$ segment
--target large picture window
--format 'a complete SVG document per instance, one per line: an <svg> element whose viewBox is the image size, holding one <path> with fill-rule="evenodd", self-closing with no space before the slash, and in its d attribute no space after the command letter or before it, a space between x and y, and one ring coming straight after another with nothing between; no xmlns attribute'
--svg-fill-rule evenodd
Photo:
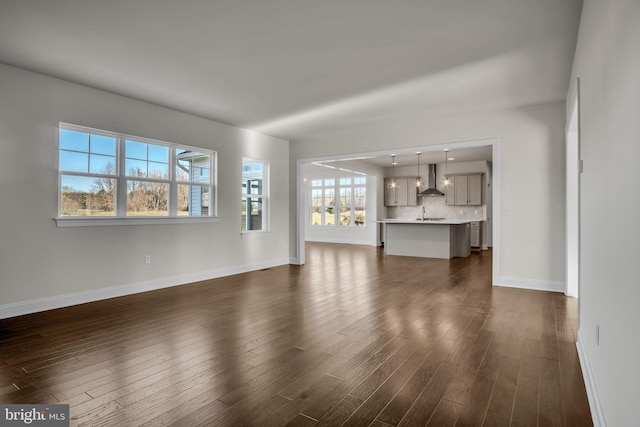
<svg viewBox="0 0 640 427"><path fill-rule="evenodd" d="M242 214L242 232L257 231L264 231L268 229L267 205L268 203L268 164L262 161L247 159L243 159L242 166L242 206L241 210Z"/></svg>
<svg viewBox="0 0 640 427"><path fill-rule="evenodd" d="M311 181L311 210L310 215L311 225L348 226L364 226L366 222L366 177L348 177L336 179L315 179Z"/></svg>
<svg viewBox="0 0 640 427"><path fill-rule="evenodd" d="M164 142L66 124L59 124L59 208L58 217L62 219L69 218L150 218L205 217L216 216L213 201L215 152Z"/></svg>

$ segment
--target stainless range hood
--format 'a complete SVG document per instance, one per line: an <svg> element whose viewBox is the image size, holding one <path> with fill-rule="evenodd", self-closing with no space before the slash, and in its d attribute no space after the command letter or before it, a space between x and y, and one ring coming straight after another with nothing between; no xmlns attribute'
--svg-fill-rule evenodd
<svg viewBox="0 0 640 427"><path fill-rule="evenodd" d="M436 175L437 170L435 164L428 164L428 180L427 189L423 191L418 194L419 197L430 196L444 196L444 194L436 188L436 181L437 173Z"/></svg>

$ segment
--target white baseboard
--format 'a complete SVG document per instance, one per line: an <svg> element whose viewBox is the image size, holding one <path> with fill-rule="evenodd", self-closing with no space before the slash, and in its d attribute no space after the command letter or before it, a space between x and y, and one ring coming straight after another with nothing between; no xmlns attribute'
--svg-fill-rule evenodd
<svg viewBox="0 0 640 427"><path fill-rule="evenodd" d="M606 422L593 376L586 350L582 343L584 342L580 329L578 332L578 341L576 342L577 350L582 371L593 421L595 427L606 427Z"/></svg>
<svg viewBox="0 0 640 427"><path fill-rule="evenodd" d="M310 242L327 243L350 244L362 245L373 246L377 246L377 244L373 243L369 240L363 240L343 239L339 239L324 238L322 239L307 239L306 241Z"/></svg>
<svg viewBox="0 0 640 427"><path fill-rule="evenodd" d="M170 277L154 279L141 282L66 294L14 303L0 305L0 319L8 318L43 311L106 299L175 286L237 274L289 264L289 259L278 259L258 263L235 266Z"/></svg>
<svg viewBox="0 0 640 427"><path fill-rule="evenodd" d="M534 290L558 292L564 293L565 289L565 284L562 282L541 280L537 279L516 278L512 277L497 277L494 283L494 286L499 286Z"/></svg>

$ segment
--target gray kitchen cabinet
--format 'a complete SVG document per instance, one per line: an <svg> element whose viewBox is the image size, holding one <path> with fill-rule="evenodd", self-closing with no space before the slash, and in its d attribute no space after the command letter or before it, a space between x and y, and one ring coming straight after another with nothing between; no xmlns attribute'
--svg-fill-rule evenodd
<svg viewBox="0 0 640 427"><path fill-rule="evenodd" d="M482 231L481 222L479 221L475 221L470 223L470 246L473 247L480 247L482 242L481 241Z"/></svg>
<svg viewBox="0 0 640 427"><path fill-rule="evenodd" d="M448 205L455 205L455 198L454 183L454 179L452 178L448 180L448 184L445 187L443 191L445 194L445 203Z"/></svg>
<svg viewBox="0 0 640 427"><path fill-rule="evenodd" d="M415 185L415 178L395 178L396 186L392 188L391 184L393 180L390 178L384 178L384 184L385 188L384 193L384 202L385 206L417 206L417 189Z"/></svg>
<svg viewBox="0 0 640 427"><path fill-rule="evenodd" d="M482 175L468 175L468 205L482 205Z"/></svg>
<svg viewBox="0 0 640 427"><path fill-rule="evenodd" d="M454 179L454 186L453 184L455 205L468 205L468 176L455 176Z"/></svg>
<svg viewBox="0 0 640 427"><path fill-rule="evenodd" d="M449 180L449 184L446 189L446 204L459 206L472 205L482 205L482 174L470 174L468 175L458 175L448 176Z"/></svg>

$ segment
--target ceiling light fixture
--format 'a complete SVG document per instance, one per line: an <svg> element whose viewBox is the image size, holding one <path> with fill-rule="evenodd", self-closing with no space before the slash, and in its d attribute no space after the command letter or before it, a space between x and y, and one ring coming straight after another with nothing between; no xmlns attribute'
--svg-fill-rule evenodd
<svg viewBox="0 0 640 427"><path fill-rule="evenodd" d="M398 203L397 196L397 186L395 172L396 161L395 160L395 154L391 154L392 160L392 180L390 186L390 188L394 189L394 197L395 205L399 204Z"/></svg>
<svg viewBox="0 0 640 427"><path fill-rule="evenodd" d="M416 183L416 187L419 189L421 185L420 176L420 158L421 152L417 151L419 152L416 152L417 156L417 168Z"/></svg>
<svg viewBox="0 0 640 427"><path fill-rule="evenodd" d="M445 178L443 182L445 186L448 186L449 185L448 174L448 159L449 161L448 153L449 149L444 149L445 155Z"/></svg>
<svg viewBox="0 0 640 427"><path fill-rule="evenodd" d="M391 155L392 161L392 175L391 188L395 188L397 186L396 181L395 171L395 167L397 163L395 160L396 155L394 154Z"/></svg>

